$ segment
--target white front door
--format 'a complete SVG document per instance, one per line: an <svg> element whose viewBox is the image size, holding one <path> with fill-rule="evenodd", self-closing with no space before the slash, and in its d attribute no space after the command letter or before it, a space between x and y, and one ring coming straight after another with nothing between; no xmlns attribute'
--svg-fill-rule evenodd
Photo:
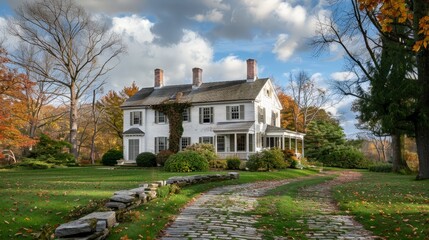
<svg viewBox="0 0 429 240"><path fill-rule="evenodd" d="M140 143L139 139L129 139L128 142L128 160L136 160L137 155L140 153L140 148L139 150Z"/></svg>

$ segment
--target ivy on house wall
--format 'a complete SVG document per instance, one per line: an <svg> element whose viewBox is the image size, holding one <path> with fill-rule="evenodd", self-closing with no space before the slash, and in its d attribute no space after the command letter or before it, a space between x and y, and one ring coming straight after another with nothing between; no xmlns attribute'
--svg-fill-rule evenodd
<svg viewBox="0 0 429 240"><path fill-rule="evenodd" d="M185 110L191 106L191 104L186 102L182 103L176 102L172 102L168 101L161 104L152 106L154 110L164 113L168 117L169 121L169 150L176 153L180 150L180 140L182 136L183 132L183 120L182 115Z"/></svg>

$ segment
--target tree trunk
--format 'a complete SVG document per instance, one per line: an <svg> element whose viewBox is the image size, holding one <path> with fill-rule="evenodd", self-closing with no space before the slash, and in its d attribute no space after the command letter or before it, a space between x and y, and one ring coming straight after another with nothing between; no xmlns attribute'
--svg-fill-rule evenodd
<svg viewBox="0 0 429 240"><path fill-rule="evenodd" d="M420 94L419 103L419 109L420 111L415 124L416 142L419 161L419 171L417 179L429 179L429 124L428 120L429 114L429 48L422 49L416 54L418 77L419 86L421 87L422 91ZM429 15L429 1L425 0L414 0L414 32L417 40L423 40L425 36L419 33L419 20L428 15Z"/></svg>
<svg viewBox="0 0 429 240"><path fill-rule="evenodd" d="M401 170L409 171L407 170L409 170L408 166L403 157L403 152L404 136L399 134L394 134L396 135L392 135L392 143L393 159L392 163L393 165L393 169L391 169L395 172L399 172Z"/></svg>
<svg viewBox="0 0 429 240"><path fill-rule="evenodd" d="M77 161L78 163L78 155L77 132L78 126L77 122L78 114L78 102L76 90L74 85L72 85L70 89L71 93L70 104L70 142L72 146L70 152L74 155L76 163Z"/></svg>
<svg viewBox="0 0 429 240"><path fill-rule="evenodd" d="M94 165L95 163L95 142L98 129L98 122L96 114L96 107L95 103L96 95L96 90L93 90L92 109L92 115L94 127L93 125L93 131L91 139L91 149L90 156L91 164Z"/></svg>

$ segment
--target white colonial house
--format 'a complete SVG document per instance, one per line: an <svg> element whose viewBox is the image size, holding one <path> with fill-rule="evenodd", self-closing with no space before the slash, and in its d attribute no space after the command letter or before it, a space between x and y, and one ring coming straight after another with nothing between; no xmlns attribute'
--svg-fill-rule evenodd
<svg viewBox="0 0 429 240"><path fill-rule="evenodd" d="M134 162L137 155L142 152L150 152L157 153L168 148L169 127L167 118L163 113L153 110L152 106L171 100L190 103L191 107L183 113L183 126L184 130L181 140L181 149L193 143L208 143L213 144L219 158L224 158L234 156L247 160L248 156L265 148L278 147L284 149L292 149L303 154L304 134L295 132L280 128L280 112L282 108L271 79L267 78L258 78L256 61L252 59L247 59L247 78L242 80L210 82L204 83L202 79L202 68L192 68L193 75L192 84L174 85L164 85L163 73L162 69L155 69L154 87L143 88L122 105L124 120L123 133L124 159L129 163Z"/></svg>

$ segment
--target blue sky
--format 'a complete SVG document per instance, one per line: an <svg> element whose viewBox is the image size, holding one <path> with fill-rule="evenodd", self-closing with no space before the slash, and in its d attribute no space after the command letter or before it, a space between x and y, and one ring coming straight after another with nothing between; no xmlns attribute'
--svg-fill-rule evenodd
<svg viewBox="0 0 429 240"><path fill-rule="evenodd" d="M158 67L164 70L166 84L190 83L192 67L199 67L203 69L203 81L211 81L245 79L246 70L245 62L249 57L257 60L259 71L259 77L272 77L279 86L286 86L289 72L304 70L316 79L318 85L328 88L330 81L343 79L347 77L341 52L336 49L329 49L322 55L315 57L315 52L308 42L315 34L317 20L329 17L332 11L326 0L229 0L123 0L119 1L95 0L75 0L96 17L110 26L111 30L121 35L128 47L128 53L122 56L119 65L110 73L106 89L118 90L134 81L141 87L153 86L153 70ZM350 110L351 99L344 99L327 109L339 118L347 136L352 137L358 130L354 129L355 115ZM7 18L13 15L12 9L20 4L22 0L0 0L0 27L4 28ZM6 37L6 46L13 47L14 41Z"/></svg>

